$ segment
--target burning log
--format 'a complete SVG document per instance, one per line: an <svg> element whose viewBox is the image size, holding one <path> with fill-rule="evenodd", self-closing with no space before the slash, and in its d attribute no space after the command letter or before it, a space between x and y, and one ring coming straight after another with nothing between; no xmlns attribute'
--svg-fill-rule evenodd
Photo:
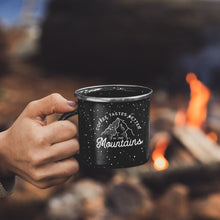
<svg viewBox="0 0 220 220"><path fill-rule="evenodd" d="M175 121L176 128L174 126L173 132L174 136L180 141L197 160L203 163L220 162L220 147L209 138L207 136L200 128L201 128L205 121L207 116L207 106L210 98L211 92L201 81L197 79L196 75L193 73L187 73L186 80L190 87L191 98L186 113L179 111L176 116Z"/></svg>
<svg viewBox="0 0 220 220"><path fill-rule="evenodd" d="M151 144L150 148L152 153L151 153L154 166L154 168L158 170L162 170L168 168L168 166L175 167L183 166L188 165L194 165L197 163L196 159L189 151L184 148L183 148L182 144L176 141L169 132L165 131L160 131L155 134L151 139Z"/></svg>
<svg viewBox="0 0 220 220"><path fill-rule="evenodd" d="M215 143L209 138L199 129L195 127L183 126L179 126L181 127L176 127L173 129L173 133L176 138L188 149L197 160L203 163L205 163L220 162L220 147L219 145Z"/></svg>
<svg viewBox="0 0 220 220"><path fill-rule="evenodd" d="M206 194L211 192L220 190L220 183L219 185L220 178L219 174L220 172L220 162L216 163L202 164L197 164L193 166L189 166L171 167L168 169L160 171L156 171L148 170L144 172L139 172L139 177L145 185L149 187L157 193L163 192L167 187L176 182L183 183L190 187L191 193L195 196L201 195L201 193ZM198 185L211 186L206 188L204 192L199 189ZM215 187L210 183L214 182ZM216 181L219 183L216 185Z"/></svg>

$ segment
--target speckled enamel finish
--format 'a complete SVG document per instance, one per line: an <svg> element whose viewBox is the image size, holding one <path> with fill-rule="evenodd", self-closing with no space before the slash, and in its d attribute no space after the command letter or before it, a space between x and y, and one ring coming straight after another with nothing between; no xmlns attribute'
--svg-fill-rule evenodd
<svg viewBox="0 0 220 220"><path fill-rule="evenodd" d="M75 95L78 99L78 103L79 139L80 147L79 162L84 166L94 168L122 168L135 166L143 164L147 162L149 158L149 127L150 97L153 91L148 88L138 86L120 85L103 85L105 86L92 87L76 90Z"/></svg>

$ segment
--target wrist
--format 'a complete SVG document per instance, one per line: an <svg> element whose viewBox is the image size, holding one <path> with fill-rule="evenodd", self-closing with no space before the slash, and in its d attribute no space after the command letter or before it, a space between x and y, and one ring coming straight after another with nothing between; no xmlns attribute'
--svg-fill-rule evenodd
<svg viewBox="0 0 220 220"><path fill-rule="evenodd" d="M7 149L8 145L7 140L7 131L3 131L5 132L0 132L0 178L11 178L13 175L14 174L10 171L9 166L8 160L7 157Z"/></svg>

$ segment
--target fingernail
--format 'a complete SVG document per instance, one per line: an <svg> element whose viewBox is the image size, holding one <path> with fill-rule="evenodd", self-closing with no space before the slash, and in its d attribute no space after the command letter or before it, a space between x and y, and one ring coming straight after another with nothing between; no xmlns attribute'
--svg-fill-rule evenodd
<svg viewBox="0 0 220 220"><path fill-rule="evenodd" d="M74 107L76 107L78 103L76 101L72 101L68 100L67 102L69 106Z"/></svg>

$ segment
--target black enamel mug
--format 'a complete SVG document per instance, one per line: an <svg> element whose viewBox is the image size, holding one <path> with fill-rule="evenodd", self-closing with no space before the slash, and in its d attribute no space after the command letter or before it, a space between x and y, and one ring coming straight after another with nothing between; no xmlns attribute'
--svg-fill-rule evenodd
<svg viewBox="0 0 220 220"><path fill-rule="evenodd" d="M123 168L135 166L143 164L147 162L150 156L149 147L149 129L150 125L149 121L150 105L150 99L153 92L152 89L143 86L133 85L101 85L99 86L95 86L83 88L76 90L74 95L78 100L78 109L72 112L66 113L61 116L60 120L64 120L74 115L78 114L79 137L80 151L78 158L80 164L90 168Z"/></svg>

